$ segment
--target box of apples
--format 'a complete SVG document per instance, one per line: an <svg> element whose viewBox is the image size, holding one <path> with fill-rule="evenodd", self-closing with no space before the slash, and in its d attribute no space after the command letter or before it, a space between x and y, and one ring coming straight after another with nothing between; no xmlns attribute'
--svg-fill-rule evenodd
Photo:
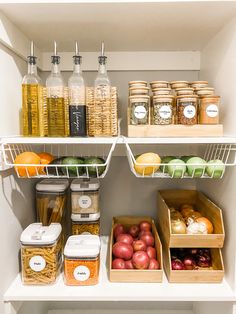
<svg viewBox="0 0 236 314"><path fill-rule="evenodd" d="M119 216L113 218L112 227L110 238L109 267L109 280L113 282L162 282L163 273L162 254L162 247L158 233L153 219L149 217L131 216Z"/></svg>

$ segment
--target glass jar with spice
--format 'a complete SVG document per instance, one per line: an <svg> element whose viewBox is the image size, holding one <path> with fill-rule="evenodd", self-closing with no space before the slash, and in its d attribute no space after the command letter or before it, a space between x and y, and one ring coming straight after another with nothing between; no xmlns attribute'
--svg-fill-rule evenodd
<svg viewBox="0 0 236 314"><path fill-rule="evenodd" d="M62 229L60 224L58 223L51 224L50 226L44 226L40 223L34 223L30 225L22 232L20 240L21 242L21 253L22 275L22 280L23 284L30 285L42 285L51 284L55 282L60 271L61 266L62 244L61 231Z"/></svg>
<svg viewBox="0 0 236 314"><path fill-rule="evenodd" d="M194 95L188 95L184 96L178 96L176 97L177 101L177 122L178 124L187 125L193 125L197 124L197 116L198 118L197 106L198 96Z"/></svg>
<svg viewBox="0 0 236 314"><path fill-rule="evenodd" d="M129 116L130 116L129 120L129 124L134 125L148 125L150 120L149 116L150 108L150 97L146 95L142 95L138 96L130 96L129 99Z"/></svg>
<svg viewBox="0 0 236 314"><path fill-rule="evenodd" d="M203 96L205 97L200 97L199 102L199 124L219 124L219 110L220 100L220 96Z"/></svg>
<svg viewBox="0 0 236 314"><path fill-rule="evenodd" d="M98 213L100 212L99 203L99 192L100 184L98 180L96 179L86 180L82 181L78 179L74 179L71 184L70 188L71 192L71 199L72 213L77 214L91 214Z"/></svg>
<svg viewBox="0 0 236 314"><path fill-rule="evenodd" d="M72 235L88 234L95 235L99 235L100 233L100 213L88 214L73 214L73 212L71 216L72 224Z"/></svg>
<svg viewBox="0 0 236 314"><path fill-rule="evenodd" d="M156 125L165 125L172 124L173 122L173 99L174 97L170 95L165 95L163 96L154 96L153 99L153 124Z"/></svg>
<svg viewBox="0 0 236 314"><path fill-rule="evenodd" d="M66 285L77 286L84 286L95 285L98 283L99 275L99 269L100 263L99 259L100 249L100 240L98 236L92 235L79 235L77 236L70 236L67 241L66 245L64 249L64 280Z"/></svg>

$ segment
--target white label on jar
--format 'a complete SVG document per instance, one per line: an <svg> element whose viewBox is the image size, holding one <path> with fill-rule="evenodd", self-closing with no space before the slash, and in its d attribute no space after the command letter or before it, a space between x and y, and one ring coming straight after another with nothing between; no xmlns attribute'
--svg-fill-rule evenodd
<svg viewBox="0 0 236 314"><path fill-rule="evenodd" d="M139 105L135 107L134 112L134 116L138 119L144 119L147 113L147 111L145 107L141 105Z"/></svg>
<svg viewBox="0 0 236 314"><path fill-rule="evenodd" d="M42 271L46 266L46 262L44 258L41 256L35 255L37 256L34 256L30 259L29 264L30 267L33 271L38 272Z"/></svg>
<svg viewBox="0 0 236 314"><path fill-rule="evenodd" d="M211 105L208 105L206 109L206 114L207 112L208 117L213 118L217 117L218 113L218 109L217 105L213 104L209 104Z"/></svg>
<svg viewBox="0 0 236 314"><path fill-rule="evenodd" d="M166 105L163 105L159 110L159 114L162 119L169 119L171 117L172 111L170 107Z"/></svg>
<svg viewBox="0 0 236 314"><path fill-rule="evenodd" d="M85 266L79 266L75 268L73 274L75 279L79 281L85 281L89 279L90 275L90 270Z"/></svg>
<svg viewBox="0 0 236 314"><path fill-rule="evenodd" d="M91 208L92 202L92 201L90 197L86 195L84 195L80 197L79 200L79 207L85 209L89 208L90 206Z"/></svg>
<svg viewBox="0 0 236 314"><path fill-rule="evenodd" d="M184 116L189 119L195 118L194 117L196 113L196 110L194 106L192 105L187 105L184 109Z"/></svg>

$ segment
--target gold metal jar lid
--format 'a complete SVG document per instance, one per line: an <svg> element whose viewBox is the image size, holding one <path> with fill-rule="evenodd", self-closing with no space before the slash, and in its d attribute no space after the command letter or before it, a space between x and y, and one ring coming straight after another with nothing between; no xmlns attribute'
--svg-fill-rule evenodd
<svg viewBox="0 0 236 314"><path fill-rule="evenodd" d="M195 101L199 98L198 97L197 95L179 95L181 96L176 96L176 99L180 101Z"/></svg>
<svg viewBox="0 0 236 314"><path fill-rule="evenodd" d="M172 102L174 98L174 96L170 95L160 95L156 96L153 96L153 101L162 102Z"/></svg>
<svg viewBox="0 0 236 314"><path fill-rule="evenodd" d="M199 96L205 96L209 95L210 96L214 95L214 93L215 89L211 87L203 87L201 88L196 88L195 91Z"/></svg>
<svg viewBox="0 0 236 314"><path fill-rule="evenodd" d="M187 81L171 81L170 84L173 89L182 88L189 87L189 82Z"/></svg>
<svg viewBox="0 0 236 314"><path fill-rule="evenodd" d="M208 81L195 81L188 83L193 86L194 85L206 85L204 86L208 85Z"/></svg>
<svg viewBox="0 0 236 314"><path fill-rule="evenodd" d="M131 81L127 84L132 85L143 85L147 86L148 83L145 81L138 80L136 81Z"/></svg>
<svg viewBox="0 0 236 314"><path fill-rule="evenodd" d="M150 85L163 84L169 84L169 82L167 81L156 80L158 81L154 81L150 82Z"/></svg>

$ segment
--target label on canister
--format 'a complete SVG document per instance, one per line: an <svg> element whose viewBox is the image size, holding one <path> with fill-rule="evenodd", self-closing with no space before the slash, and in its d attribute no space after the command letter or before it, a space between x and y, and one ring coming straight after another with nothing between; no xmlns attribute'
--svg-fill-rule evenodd
<svg viewBox="0 0 236 314"><path fill-rule="evenodd" d="M87 195L82 195L79 199L78 201L80 209L81 208L86 209L90 207L91 207L92 203L92 202L91 198Z"/></svg>
<svg viewBox="0 0 236 314"><path fill-rule="evenodd" d="M144 119L146 117L147 113L147 111L145 107L141 105L139 105L135 107L134 112L134 116L138 119Z"/></svg>
<svg viewBox="0 0 236 314"><path fill-rule="evenodd" d="M90 275L90 271L88 267L84 266L77 266L74 270L73 274L75 279L78 281L85 281L89 279Z"/></svg>
<svg viewBox="0 0 236 314"><path fill-rule="evenodd" d="M192 105L188 105L184 108L184 112L183 112L185 117L189 119L195 118L194 117L196 113L196 108Z"/></svg>
<svg viewBox="0 0 236 314"><path fill-rule="evenodd" d="M163 105L159 110L159 114L162 119L168 119L170 118L172 114L172 110L171 110L170 106L166 105Z"/></svg>
<svg viewBox="0 0 236 314"><path fill-rule="evenodd" d="M46 262L44 258L41 256L38 255L34 256L30 259L29 264L30 267L33 271L38 272L42 271L46 266Z"/></svg>
<svg viewBox="0 0 236 314"><path fill-rule="evenodd" d="M211 118L214 118L218 116L218 106L214 104L211 104L207 106L206 111L207 116Z"/></svg>

